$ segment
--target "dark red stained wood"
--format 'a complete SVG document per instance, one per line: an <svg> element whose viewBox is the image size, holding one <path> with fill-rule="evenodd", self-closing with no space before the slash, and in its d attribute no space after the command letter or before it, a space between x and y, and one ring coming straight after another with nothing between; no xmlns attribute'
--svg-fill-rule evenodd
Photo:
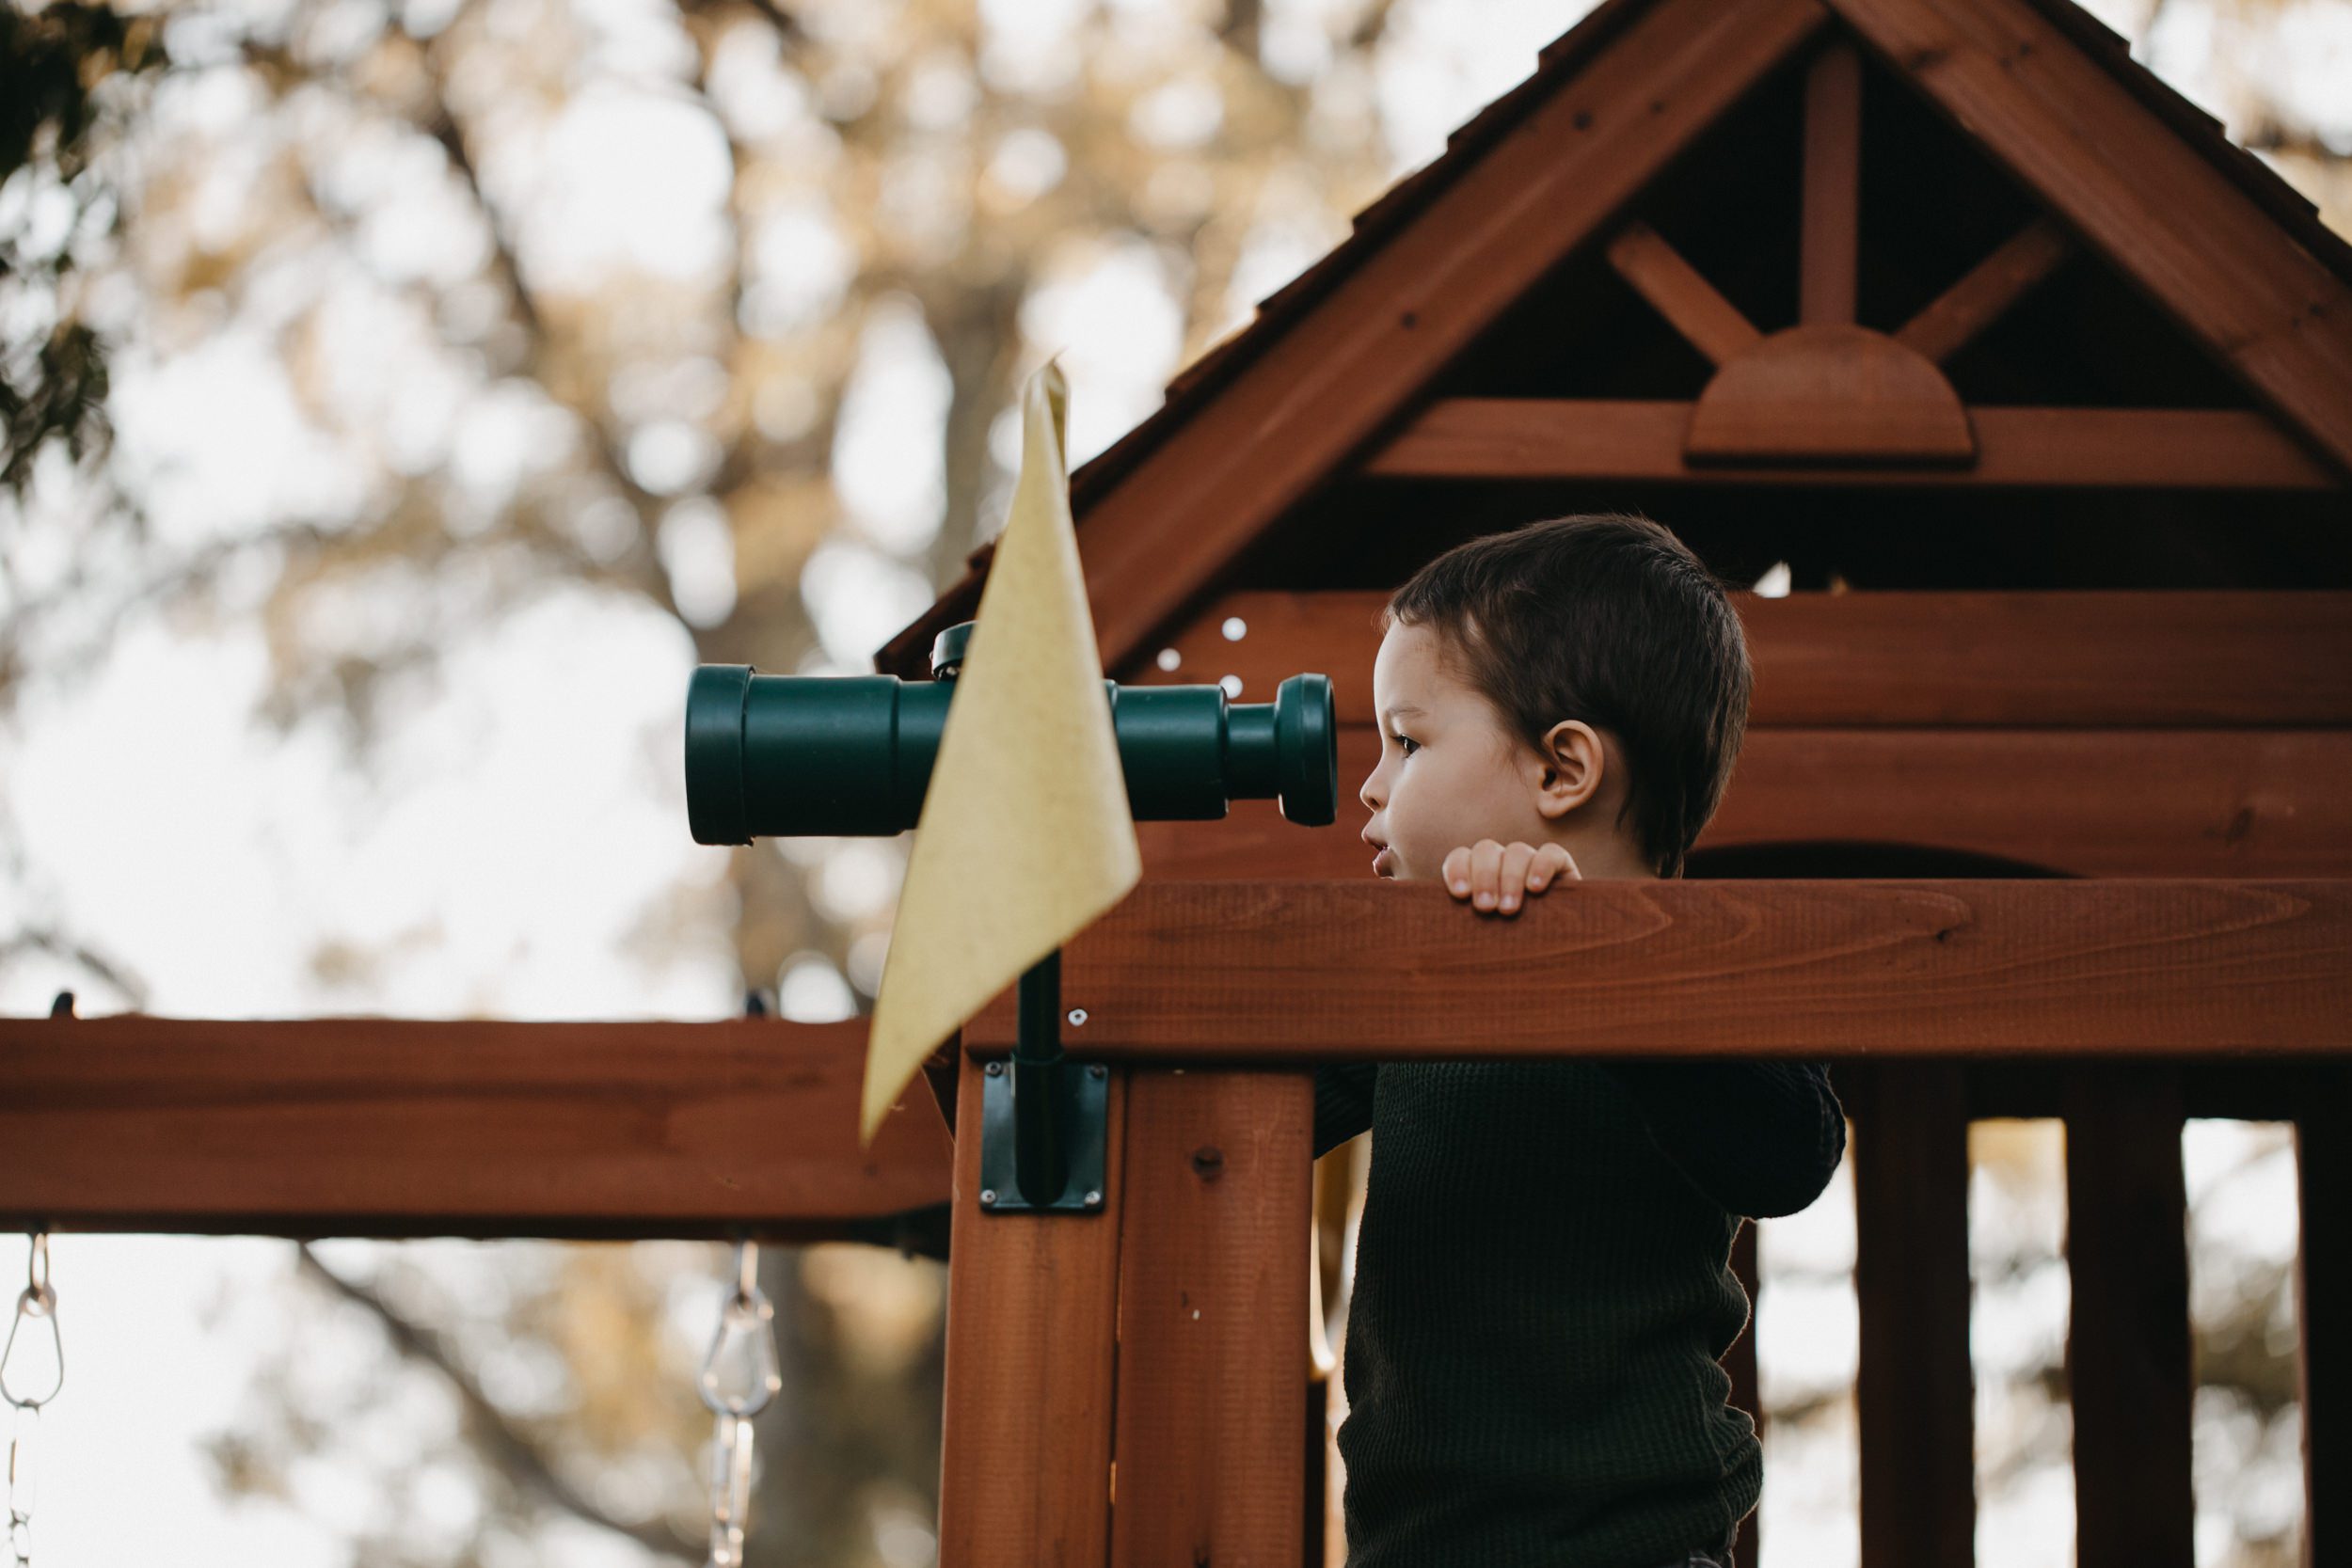
<svg viewBox="0 0 2352 1568"><path fill-rule="evenodd" d="M1966 411L1977 452L1966 467L1905 466L1900 463L1689 463L1684 452L1692 405L1675 402L1455 398L1434 401L1365 462L1362 472L1391 477L1656 481L1714 484L1899 484L2332 490L2344 482L2257 411L1976 406ZM1783 447L1812 437L1818 404L1792 403L1783 407L1753 400L1745 414L1751 438Z"/></svg>
<svg viewBox="0 0 2352 1568"><path fill-rule="evenodd" d="M1855 1125L1850 1150L1856 1201L1861 1553L1862 1568L1972 1568L1974 1554L1972 1374L1970 1355L1965 1069L1958 1063L1872 1064L1866 1072L1840 1068L1836 1080Z"/></svg>
<svg viewBox="0 0 2352 1568"><path fill-rule="evenodd" d="M2332 1062L2311 1069L2296 1116L2301 1243L2298 1260L2297 1317L2301 1349L2306 1497L2305 1564L2316 1568L2343 1561L2352 1538L2352 1355L2344 1326L2352 1323L2352 1067Z"/></svg>
<svg viewBox="0 0 2352 1568"><path fill-rule="evenodd" d="M1065 1031L1065 1048L1077 1058L1297 1063L1364 1058L1438 1060L1462 1052L1465 1020L1475 1019L1478 1048L1491 1055L1732 1054L1801 1057L1955 1054L2184 1055L2344 1052L2352 1006L2352 882L1894 880L1598 881L1556 889L1507 919L1476 913L1436 886L1385 883L1146 883L1064 949L1064 997L1088 1022ZM1009 990L965 1029L966 1051L998 1054L1011 1046Z"/></svg>
<svg viewBox="0 0 2352 1568"><path fill-rule="evenodd" d="M1651 177L1817 28L1826 14L1817 0L1662 0L1635 18L1566 83L1433 198L1428 208L1387 241L1088 511L1078 531L1104 665L1117 666L1288 506L1332 472L1487 325L1619 210Z"/></svg>
<svg viewBox="0 0 2352 1568"><path fill-rule="evenodd" d="M2026 0L1833 0L1834 8L1948 116L2032 189L2092 246L2229 360L2251 387L2347 468L2352 461L2352 289L2288 237L2258 205Z"/></svg>
<svg viewBox="0 0 2352 1568"><path fill-rule="evenodd" d="M1892 465L1932 465L1937 472L1963 472L1976 459L1976 437L1958 394L1934 364L1883 334L1850 323L1808 322L1775 334L1717 372L1693 405L1683 454L1693 465L1840 466L1875 473Z"/></svg>
<svg viewBox="0 0 2352 1568"><path fill-rule="evenodd" d="M1761 339L1756 327L1647 224L1632 223L1611 243L1606 253L1613 266L1691 343L1718 366L1753 348Z"/></svg>
<svg viewBox="0 0 2352 1568"><path fill-rule="evenodd" d="M2323 592L1806 592L1775 598L1733 593L1757 674L1750 728L1862 726L2106 727L2352 726L2352 594ZM1243 681L1242 702L1268 701L1281 679L1307 671L1329 675L1342 724L1374 723L1371 680L1384 592L1332 591L1312 593L1239 592L1217 596L1168 640L1179 656L1175 670L1160 671L1150 651L1119 677L1135 684L1213 684L1231 673ZM1221 628L1237 617L1246 630L1240 641L1226 639Z"/></svg>
<svg viewBox="0 0 2352 1568"><path fill-rule="evenodd" d="M1120 1472L1110 1554L1115 1568L1198 1568L1199 1564L1295 1566L1304 1534L1308 1300L1313 1104L1311 1073L1137 1069L1130 1076L1120 1279L1116 1455Z"/></svg>
<svg viewBox="0 0 2352 1568"><path fill-rule="evenodd" d="M1859 60L1851 46L1840 42L1824 50L1809 69L1806 87L1801 229L1801 320L1807 325L1850 325L1854 321L1858 252L1859 171L1861 149L1861 83Z"/></svg>
<svg viewBox="0 0 2352 1568"><path fill-rule="evenodd" d="M2091 731L1759 729L1747 736L1722 807L1698 840L1698 848L1829 841L1916 847L1991 856L2074 876L2352 877L2352 731ZM1368 879L1373 853L1359 837L1370 816L1359 793L1378 754L1378 735L1368 726L1343 725L1337 737L1342 801L1335 824L1312 829L1283 820L1270 801L1239 801L1219 822L1138 824L1147 876L1158 879Z"/></svg>
<svg viewBox="0 0 2352 1568"><path fill-rule="evenodd" d="M864 1152L856 1132L866 1022L542 1023L359 1018L245 1022L129 1017L0 1022L0 1227L303 1235L712 1235L745 1227L769 1237L812 1239L854 1232L858 1222L946 1200L950 1145L928 1091L913 1085Z"/></svg>
<svg viewBox="0 0 2352 1568"><path fill-rule="evenodd" d="M2192 1377L2182 1136L2182 1085L2178 1070L2143 1066L2122 1070L2090 1064L2066 1072L2067 1254L2073 1290L2068 1353L2080 1568L2194 1568L2191 1451Z"/></svg>
<svg viewBox="0 0 2352 1568"><path fill-rule="evenodd" d="M1116 1314L1121 1236L1116 1213L1126 1188L1123 1170L1129 1073L1114 1069L1108 1087L1105 1164L1108 1207L1103 1215L984 1213L977 1203L982 1083L980 1065L966 1056L961 1069L957 1158L949 1265L938 1560L942 1568L1102 1568L1109 1550Z"/></svg>
<svg viewBox="0 0 2352 1568"><path fill-rule="evenodd" d="M1898 341L1939 364L1948 359L2051 272L2071 252L2071 245L2058 227L2045 218L2032 221L1977 265L1896 333Z"/></svg>

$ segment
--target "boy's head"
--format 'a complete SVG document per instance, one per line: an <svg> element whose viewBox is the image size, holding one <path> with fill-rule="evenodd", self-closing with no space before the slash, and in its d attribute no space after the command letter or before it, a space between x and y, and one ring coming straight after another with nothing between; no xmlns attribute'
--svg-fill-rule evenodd
<svg viewBox="0 0 2352 1568"><path fill-rule="evenodd" d="M1374 815L1363 837L1382 847L1378 871L1404 879L1435 879L1448 851L1485 839L1562 844L1586 878L1680 876L1685 854L1719 803L1744 731L1753 678L1741 626L1719 582L1686 546L1662 526L1638 515L1591 515L1555 518L1463 544L1432 561L1393 594L1380 615L1384 637L1373 676L1382 751L1359 797Z"/></svg>

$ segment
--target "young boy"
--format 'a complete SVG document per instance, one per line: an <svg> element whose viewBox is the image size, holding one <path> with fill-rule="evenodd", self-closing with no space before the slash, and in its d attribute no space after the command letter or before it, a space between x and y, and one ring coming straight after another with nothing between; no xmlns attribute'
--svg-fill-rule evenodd
<svg viewBox="0 0 2352 1568"><path fill-rule="evenodd" d="M1718 1363L1749 1313L1727 1258L1741 1218L1793 1213L1819 1195L1843 1154L1844 1118L1820 1066L1784 1063L1524 1060L1342 1065L1317 1071L1317 1155L1370 1127L1375 1135L1343 1361L1349 1413L1339 1433L1349 1568L1661 1568L1727 1563L1735 1528L1760 1491L1760 1447ZM1645 518L1612 515L1562 517L1464 544L1430 562L1389 600L1373 682L1383 751L1360 792L1378 876L1439 880L1481 912L1504 917L1560 879L1673 878L1722 796L1743 730L1753 677L1739 621L1715 578L1671 532Z"/></svg>

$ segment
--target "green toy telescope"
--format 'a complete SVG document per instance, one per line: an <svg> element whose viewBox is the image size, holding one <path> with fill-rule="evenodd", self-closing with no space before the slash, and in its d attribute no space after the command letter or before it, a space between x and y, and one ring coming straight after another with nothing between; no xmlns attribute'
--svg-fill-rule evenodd
<svg viewBox="0 0 2352 1568"><path fill-rule="evenodd" d="M955 684L974 622L945 628L933 643L931 683L906 683L894 676L774 676L739 665L703 665L691 676L685 727L685 767L691 832L701 845L743 845L756 836L892 835L916 826ZM1285 818L1303 825L1327 826L1336 817L1337 770L1333 699L1327 675L1307 673L1282 680L1271 704L1231 704L1219 685L1129 687L1104 681L1133 817L1139 820L1220 819L1233 799L1276 799Z"/></svg>

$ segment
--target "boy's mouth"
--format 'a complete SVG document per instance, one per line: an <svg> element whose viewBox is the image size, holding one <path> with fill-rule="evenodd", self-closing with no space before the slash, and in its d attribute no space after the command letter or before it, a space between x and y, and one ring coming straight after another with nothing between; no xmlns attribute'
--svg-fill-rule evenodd
<svg viewBox="0 0 2352 1568"><path fill-rule="evenodd" d="M1381 846L1377 851L1373 863L1373 870L1376 877L1393 877L1393 859L1392 852L1387 846Z"/></svg>

